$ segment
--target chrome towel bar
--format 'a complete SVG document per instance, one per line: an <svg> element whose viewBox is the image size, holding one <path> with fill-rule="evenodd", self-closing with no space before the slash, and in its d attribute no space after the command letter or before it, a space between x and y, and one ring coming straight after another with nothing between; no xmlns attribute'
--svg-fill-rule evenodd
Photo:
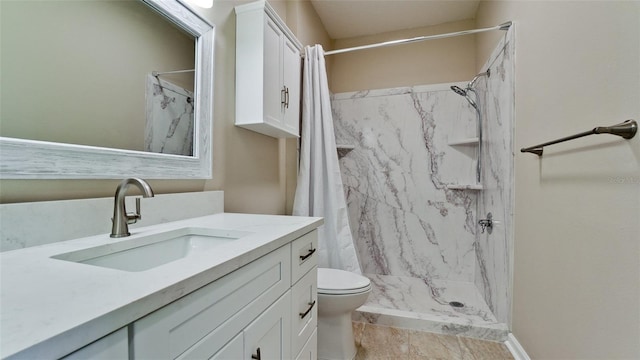
<svg viewBox="0 0 640 360"><path fill-rule="evenodd" d="M541 157L543 153L543 147L591 135L596 134L610 134L622 137L626 139L630 139L634 137L637 131L638 126L636 120L627 120L621 123L607 127L597 127L591 130L544 143L529 147L523 148L519 151L533 153Z"/></svg>

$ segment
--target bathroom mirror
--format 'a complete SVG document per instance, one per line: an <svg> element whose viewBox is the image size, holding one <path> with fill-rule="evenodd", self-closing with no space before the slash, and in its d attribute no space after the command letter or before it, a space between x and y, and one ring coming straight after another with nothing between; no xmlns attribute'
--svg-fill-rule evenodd
<svg viewBox="0 0 640 360"><path fill-rule="evenodd" d="M9 120L27 123L27 116L18 115L4 104L0 120L0 179L105 179L135 176L153 179L211 178L211 131L213 94L213 43L214 43L214 27L178 0L142 0L137 2L90 0L90 1L36 1L43 6L120 6L118 21L136 24L130 28L142 28L138 23L152 23L144 36L161 36L159 40L149 40L148 47L129 39L135 37L121 33L128 25L90 16L76 16L88 28L116 26L117 29L105 29L119 35L111 37L123 39L122 44L107 42L105 38L87 40L61 17L49 16L58 20L62 29L67 30L72 48L52 44L49 50L31 49L28 44L20 44L26 53L38 61L56 63L53 69L66 66L75 70L64 77L46 76L33 70L35 81L40 81L44 100L33 101L29 94L34 92L18 88L7 89L7 76L16 72L5 66L5 56L3 56L3 77L2 100L13 97L12 105L24 99L20 107L39 109L62 101L49 99L69 99L61 109L47 108L46 116L39 115L43 123L25 126L46 134L58 132L72 140L42 138L38 135L5 135L11 127ZM187 114L180 122L171 121L163 126L166 133L180 133L181 138L188 139L182 146L183 150L168 151L153 145L153 128L162 128L152 121L154 96L156 99L155 107L163 109L173 106ZM89 86L78 85L78 79L88 77L91 73L102 73L104 91L88 90ZM54 56L51 51L80 52L86 60L67 66L64 56ZM92 98L108 98L107 105L85 106L81 115L70 115ZM137 143L122 141L133 132L132 129L142 129L134 134ZM162 58L164 62L141 63L140 58ZM63 90L56 90L55 84L66 79ZM155 50L167 50L180 54L175 57ZM92 66L103 63L112 65L106 70ZM145 12L151 12L159 19L149 21ZM10 45L3 35L3 54ZM138 99L127 106L122 105L134 96ZM129 53L116 53L116 49L129 49ZM149 42L155 41L162 45L154 47ZM135 75L118 77L121 72ZM135 108L135 111L125 111L122 108ZM48 37L44 30L38 36ZM32 68L24 66L26 74ZM31 21L37 20L33 11ZM115 134L110 141L107 134ZM97 143L88 142L93 137ZM3 10L3 22L7 13Z"/></svg>

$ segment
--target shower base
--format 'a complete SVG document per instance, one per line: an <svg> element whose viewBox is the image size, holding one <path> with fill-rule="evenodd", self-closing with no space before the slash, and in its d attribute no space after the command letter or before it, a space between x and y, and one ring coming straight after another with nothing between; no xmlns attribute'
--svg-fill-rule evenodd
<svg viewBox="0 0 640 360"><path fill-rule="evenodd" d="M506 324L498 322L473 283L441 280L430 280L431 287L419 278L392 276L387 275L365 274L372 282L372 291L366 303L353 313L353 320L361 322L446 334L463 336L496 341L505 341L509 332ZM458 302L465 305L461 307L451 306L449 302Z"/></svg>

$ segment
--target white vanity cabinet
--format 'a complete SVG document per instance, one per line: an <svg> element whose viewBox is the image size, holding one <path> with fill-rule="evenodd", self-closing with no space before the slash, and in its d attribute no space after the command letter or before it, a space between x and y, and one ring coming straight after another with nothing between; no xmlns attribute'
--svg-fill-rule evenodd
<svg viewBox="0 0 640 360"><path fill-rule="evenodd" d="M316 332L317 326L317 267L318 231L312 231L291 243L291 253L292 275L291 282L292 304L291 308L292 350L292 358L298 358L315 360L317 356L317 336Z"/></svg>
<svg viewBox="0 0 640 360"><path fill-rule="evenodd" d="M292 359L304 354L303 358L315 359L315 347L315 332L317 325L317 255L315 251L317 244L317 231L315 230L284 246L163 307L130 325L132 354L134 359L260 359Z"/></svg>
<svg viewBox="0 0 640 360"><path fill-rule="evenodd" d="M114 239L105 233L56 243L0 253L3 279L0 288L2 294L0 352L0 359L210 359L252 359L252 355L265 359L314 359L317 306L317 227L323 223L323 218L229 213L219 213L137 228L128 238ZM119 270L116 265L136 263L143 259L177 254L183 256L142 271ZM97 265L84 261L116 254L113 262ZM180 243L182 254L167 244ZM212 235L192 237L179 234L206 234ZM117 257L134 253L135 257Z"/></svg>
<svg viewBox="0 0 640 360"><path fill-rule="evenodd" d="M128 328L122 328L70 354L62 358L65 360L83 360L88 359L103 360L124 359L128 359Z"/></svg>
<svg viewBox="0 0 640 360"><path fill-rule="evenodd" d="M299 136L301 80L301 62L300 53L302 45L266 1L259 1L236 7L236 125L277 138Z"/></svg>
<svg viewBox="0 0 640 360"><path fill-rule="evenodd" d="M291 328L290 319L291 295L289 291L244 330L244 349L245 359L291 359Z"/></svg>
<svg viewBox="0 0 640 360"><path fill-rule="evenodd" d="M289 319L291 298L289 291L275 303L266 310L256 319L250 324L245 329L211 357L212 360L261 359L290 359L290 332Z"/></svg>

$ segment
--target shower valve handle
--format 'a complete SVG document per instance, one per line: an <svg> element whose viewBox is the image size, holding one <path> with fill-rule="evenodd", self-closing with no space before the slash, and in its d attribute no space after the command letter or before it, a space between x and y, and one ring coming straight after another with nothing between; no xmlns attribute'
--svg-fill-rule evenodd
<svg viewBox="0 0 640 360"><path fill-rule="evenodd" d="M482 219L478 221L478 223L482 229L482 233L484 233L486 229L489 234L493 233L492 232L493 226L492 214L488 213L486 219Z"/></svg>

